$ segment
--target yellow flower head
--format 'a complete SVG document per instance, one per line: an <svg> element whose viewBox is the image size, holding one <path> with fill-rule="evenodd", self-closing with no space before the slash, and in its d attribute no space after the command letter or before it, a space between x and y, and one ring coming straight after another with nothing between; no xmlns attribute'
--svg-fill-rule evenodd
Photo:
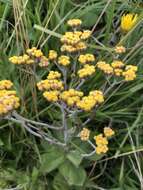
<svg viewBox="0 0 143 190"><path fill-rule="evenodd" d="M98 104L100 104L104 102L104 97L102 91L96 90L92 91L90 91L89 95L92 96L93 96L93 97Z"/></svg>
<svg viewBox="0 0 143 190"><path fill-rule="evenodd" d="M89 95L90 96L84 96L81 100L76 103L78 104L76 104L79 109L83 110L89 112L87 111L91 111L91 109L93 109L97 103L97 102L94 97Z"/></svg>
<svg viewBox="0 0 143 190"><path fill-rule="evenodd" d="M39 66L42 67L47 67L49 65L49 61L47 57L46 56L42 56L40 60Z"/></svg>
<svg viewBox="0 0 143 190"><path fill-rule="evenodd" d="M10 89L13 85L13 83L11 81L7 80L3 80L1 81L0 82L0 117L2 114L2 116L6 114L7 114L13 110L18 108L20 105L19 101L20 101L16 94L16 91L12 90L7 90Z"/></svg>
<svg viewBox="0 0 143 190"><path fill-rule="evenodd" d="M124 53L126 52L126 48L123 46L116 46L114 50L115 52L119 54Z"/></svg>
<svg viewBox="0 0 143 190"><path fill-rule="evenodd" d="M95 73L95 66L91 65L85 64L83 68L79 70L78 71L79 78L84 78L90 76Z"/></svg>
<svg viewBox="0 0 143 190"><path fill-rule="evenodd" d="M114 135L116 133L109 127L105 127L104 129L104 133L105 137L110 137Z"/></svg>
<svg viewBox="0 0 143 190"><path fill-rule="evenodd" d="M81 64L85 64L89 62L94 62L95 60L95 58L93 54L91 54L87 53L89 54L81 54L78 59L78 60Z"/></svg>
<svg viewBox="0 0 143 190"><path fill-rule="evenodd" d="M13 86L13 83L9 80L1 80L0 83L0 90L9 89Z"/></svg>
<svg viewBox="0 0 143 190"><path fill-rule="evenodd" d="M80 40L79 34L78 34L74 32L66 32L61 38L61 42L64 43L65 43L69 45L73 45L77 44Z"/></svg>
<svg viewBox="0 0 143 190"><path fill-rule="evenodd" d="M81 42L81 41L75 45L76 51L79 51L84 50L88 47L87 46L85 42Z"/></svg>
<svg viewBox="0 0 143 190"><path fill-rule="evenodd" d="M49 53L48 57L50 61L51 60L55 60L57 57L58 56L56 51L54 50L50 50Z"/></svg>
<svg viewBox="0 0 143 190"><path fill-rule="evenodd" d="M61 73L60 73L57 71L53 71L51 70L48 75L47 78L49 80L59 79L61 77Z"/></svg>
<svg viewBox="0 0 143 190"><path fill-rule="evenodd" d="M44 80L41 80L41 81L37 83L37 86L40 91L47 90L60 90L58 91L63 90L64 86L63 88L63 82L56 79L51 80L50 78L50 80L48 79Z"/></svg>
<svg viewBox="0 0 143 190"><path fill-rule="evenodd" d="M70 45L67 45L65 44L61 46L61 52L65 52L72 53L76 52L76 48L74 46Z"/></svg>
<svg viewBox="0 0 143 190"><path fill-rule="evenodd" d="M99 63L98 61L96 65L97 67L97 68L104 72L106 74L113 74L113 69L110 65L103 61L99 61Z"/></svg>
<svg viewBox="0 0 143 190"><path fill-rule="evenodd" d="M60 65L67 66L70 64L70 57L69 57L65 55L61 55L58 59L58 62Z"/></svg>
<svg viewBox="0 0 143 190"><path fill-rule="evenodd" d="M85 40L89 38L90 37L92 32L89 30L85 30L82 32L81 39L84 40Z"/></svg>
<svg viewBox="0 0 143 190"><path fill-rule="evenodd" d="M96 153L99 154L106 153L108 150L108 146L106 145L100 145L102 146L97 146L96 149Z"/></svg>
<svg viewBox="0 0 143 190"><path fill-rule="evenodd" d="M96 136L94 136L94 139L98 147L99 146L104 145L108 145L108 141L106 137L105 136L104 138L102 133Z"/></svg>
<svg viewBox="0 0 143 190"><path fill-rule="evenodd" d="M128 14L124 14L121 18L121 29L126 32L127 32L132 29L135 24L136 24L138 17L138 16L139 15L130 13Z"/></svg>
<svg viewBox="0 0 143 190"><path fill-rule="evenodd" d="M134 70L130 69L128 70L123 72L122 74L125 78L125 81L131 81L135 79L136 78L136 74Z"/></svg>
<svg viewBox="0 0 143 190"><path fill-rule="evenodd" d="M68 89L70 90L64 91L60 94L60 99L67 103L68 106L73 106L78 102L79 102L81 97L83 96L83 92L72 89Z"/></svg>
<svg viewBox="0 0 143 190"><path fill-rule="evenodd" d="M45 91L43 94L44 97L50 102L54 102L58 101L58 97L60 92L56 90L52 90L54 91Z"/></svg>
<svg viewBox="0 0 143 190"><path fill-rule="evenodd" d="M122 61L114 60L111 64L111 65L114 69L119 68L120 68L124 67L124 63Z"/></svg>
<svg viewBox="0 0 143 190"><path fill-rule="evenodd" d="M89 140L90 132L91 131L86 128L82 128L84 129L80 132L80 137L82 141L86 141Z"/></svg>
<svg viewBox="0 0 143 190"><path fill-rule="evenodd" d="M72 27L76 27L81 25L82 23L83 22L79 19L71 19L67 21L67 24Z"/></svg>
<svg viewBox="0 0 143 190"><path fill-rule="evenodd" d="M115 68L114 71L114 75L118 77L122 76L123 70L121 69Z"/></svg>

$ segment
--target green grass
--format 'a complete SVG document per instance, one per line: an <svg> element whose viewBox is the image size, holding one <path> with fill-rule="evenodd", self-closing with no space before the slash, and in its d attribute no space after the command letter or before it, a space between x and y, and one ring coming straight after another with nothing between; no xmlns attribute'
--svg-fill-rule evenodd
<svg viewBox="0 0 143 190"><path fill-rule="evenodd" d="M84 28L94 29L94 37L89 44L90 51L98 55L96 59L101 59L111 61L112 55L111 48L119 42L123 42L124 46L128 49L126 54L121 58L128 64L133 64L139 66L138 76L136 80L127 84L123 83L121 86L115 85L108 94L104 104L100 107L95 116L93 113L93 122L89 123L88 127L101 130L112 120L112 126L116 133L115 137L111 140L109 153L105 156L98 159L94 157L92 161L85 160L80 164L82 174L84 167L87 177L84 186L69 186L62 174L65 172L61 169L57 168L51 172L47 172L42 169L47 167L49 162L48 157L53 156L51 152L60 151L44 142L30 135L18 125L10 122L8 123L2 120L0 124L0 190L15 188L25 190L87 190L97 189L102 190L136 190L143 188L143 161L142 157L143 145L142 134L143 122L143 97L142 93L143 87L142 82L143 58L143 27L142 29L143 20L142 1L104 0L73 1L67 0L7 0L4 1L0 0L0 7L0 79L11 79L15 84L17 92L23 97L21 101L23 106L20 112L29 118L35 119L38 117L58 121L59 117L59 110L49 104L46 108L45 103L40 94L35 94L35 90L31 76L9 63L8 58L9 56L23 53L27 47L37 46L41 48L46 55L49 49L58 49L59 45L58 41L61 34L66 31L67 27L65 23L67 19L77 17L82 19ZM119 31L120 16L125 12L134 12L141 15L140 21L136 28L127 34L121 37ZM89 90L94 87L98 87L103 83L101 73L99 75L83 85L83 89ZM47 74L41 70L37 72L39 76ZM57 161L50 163L50 167L55 166ZM82 115L79 122L83 121L86 115ZM35 100L32 105L31 100ZM46 158L43 157L47 154Z"/></svg>

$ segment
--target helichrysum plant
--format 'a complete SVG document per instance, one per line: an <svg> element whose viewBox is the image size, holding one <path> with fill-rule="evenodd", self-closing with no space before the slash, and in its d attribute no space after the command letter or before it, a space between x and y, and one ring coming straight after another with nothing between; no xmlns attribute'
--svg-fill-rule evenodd
<svg viewBox="0 0 143 190"><path fill-rule="evenodd" d="M79 151L82 157L89 157L95 154L105 154L110 148L109 140L115 135L115 131L111 127L103 126L103 130L99 132L91 125L89 129L88 123L92 120L91 114L97 111L107 98L111 88L115 85L135 80L136 78L137 66L126 64L120 59L120 55L126 53L126 48L121 45L117 46L111 50L114 58L109 62L106 60L100 60L95 55L91 53L88 46L88 42L93 33L89 30L85 30L81 28L82 22L80 19L72 19L67 21L67 24L70 30L65 32L60 39L61 46L59 51L49 50L48 55L44 55L42 51L34 47L27 49L25 54L20 56L14 56L9 58L10 62L18 67L30 67L28 68L38 67L48 72L46 77L42 80L33 69L33 75L36 76L37 89L41 95L45 100L45 105L51 104L61 111L61 120L59 120L57 126L53 123L53 124L42 121L36 121L28 119L14 111L20 106L19 99L14 90L10 90L13 85L11 81L5 80L0 81L0 116L8 120L15 122L19 124L32 134L45 140L52 144L59 146L69 151L77 148L73 145L72 141L76 139L82 144L87 143L90 147L86 153L83 153L81 149ZM134 25L137 19L137 15L132 15L128 14L122 16L121 25L122 30L127 31ZM98 88L94 88L89 91L82 86L92 80L99 72L103 79L103 84ZM81 117L81 123L77 120L85 113L84 121ZM43 130L39 130L39 126L43 126ZM48 133L47 129L54 132ZM60 134L60 137L54 134ZM54 68L53 70L48 68Z"/></svg>

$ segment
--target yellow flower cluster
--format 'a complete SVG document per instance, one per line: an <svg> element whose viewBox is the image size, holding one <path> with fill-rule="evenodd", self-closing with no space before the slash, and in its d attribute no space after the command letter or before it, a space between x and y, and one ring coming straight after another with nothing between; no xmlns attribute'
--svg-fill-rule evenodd
<svg viewBox="0 0 143 190"><path fill-rule="evenodd" d="M39 64L40 67L47 67L49 64L49 60L46 56L42 56L40 59Z"/></svg>
<svg viewBox="0 0 143 190"><path fill-rule="evenodd" d="M81 25L82 23L83 22L79 19L71 19L67 21L67 24L72 27L76 27Z"/></svg>
<svg viewBox="0 0 143 190"><path fill-rule="evenodd" d="M59 91L55 90L51 91L45 91L43 94L44 97L50 102L57 102L58 101L58 97L60 93Z"/></svg>
<svg viewBox="0 0 143 190"><path fill-rule="evenodd" d="M48 59L51 60L55 60L57 57L58 56L56 51L54 50L50 50L48 55Z"/></svg>
<svg viewBox="0 0 143 190"><path fill-rule="evenodd" d="M30 58L30 56L26 54L22 55L24 56L13 56L9 58L9 60L11 63L19 65L24 64L30 65L34 63L34 60Z"/></svg>
<svg viewBox="0 0 143 190"><path fill-rule="evenodd" d="M38 63L40 67L45 67L49 65L49 61L47 57L43 55L42 51L41 50L36 48L37 47L32 47L34 48L28 49L26 51L27 54L26 54L19 56L13 56L9 58L9 61L14 64L21 65L30 65L36 63Z"/></svg>
<svg viewBox="0 0 143 190"><path fill-rule="evenodd" d="M120 69L116 68L118 69L114 69L114 75L118 77L123 75L123 71L124 70Z"/></svg>
<svg viewBox="0 0 143 190"><path fill-rule="evenodd" d="M107 144L108 146L108 141L106 137L103 137L103 134L100 134L94 137L97 147L96 145L96 152L97 154L106 153L108 151L108 147Z"/></svg>
<svg viewBox="0 0 143 190"><path fill-rule="evenodd" d="M70 57L63 55L62 55L58 58L58 62L60 65L67 66L70 64Z"/></svg>
<svg viewBox="0 0 143 190"><path fill-rule="evenodd" d="M61 51L64 52L73 53L84 50L87 48L86 42L85 44L84 40L87 40L91 35L91 31L89 30L78 31L74 30L74 31L67 32L61 37L61 41L63 44L61 47ZM82 24L80 23L82 22L77 19L71 19L73 20L69 20L68 23L71 26L75 26L80 24L78 23Z"/></svg>
<svg viewBox="0 0 143 190"><path fill-rule="evenodd" d="M73 106L77 104L80 100L80 99L83 95L83 92L75 90L76 89L70 89L66 91L63 91L60 96L61 100L62 100L67 103L68 106Z"/></svg>
<svg viewBox="0 0 143 190"><path fill-rule="evenodd" d="M127 65L129 66L126 66L125 70L122 75L125 77L125 81L131 81L135 79L136 78L137 66Z"/></svg>
<svg viewBox="0 0 143 190"><path fill-rule="evenodd" d="M113 68L109 65L111 64L107 64L107 63L103 61L101 61L97 62L97 65L96 65L98 69L99 69L105 73L106 74L113 74Z"/></svg>
<svg viewBox="0 0 143 190"><path fill-rule="evenodd" d="M95 73L95 66L91 65L85 64L82 69L78 70L78 74L79 78L84 78L90 76Z"/></svg>
<svg viewBox="0 0 143 190"><path fill-rule="evenodd" d="M126 32L130 31L134 26L136 24L138 19L138 15L136 14L128 13L130 14L124 14L121 18L121 29Z"/></svg>
<svg viewBox="0 0 143 190"><path fill-rule="evenodd" d="M116 60L112 62L111 65L114 69L121 68L122 68L126 65L121 61L118 61Z"/></svg>
<svg viewBox="0 0 143 190"><path fill-rule="evenodd" d="M91 35L91 31L89 30L84 30L81 35L81 37L80 35L81 40L85 40L89 38Z"/></svg>
<svg viewBox="0 0 143 190"><path fill-rule="evenodd" d="M63 88L63 83L61 81L54 79L55 80L51 80L45 79L47 80L43 80L37 83L37 86L40 91L45 90L62 90Z"/></svg>
<svg viewBox="0 0 143 190"><path fill-rule="evenodd" d="M7 80L4 80L0 81L0 116L3 115L7 114L11 111L18 108L20 106L19 99L16 95L16 91L11 90L7 90L10 89L13 85L13 83L11 81Z"/></svg>
<svg viewBox="0 0 143 190"><path fill-rule="evenodd" d="M115 52L119 54L124 53L126 52L126 48L123 46L116 46L114 50L115 50Z"/></svg>
<svg viewBox="0 0 143 190"><path fill-rule="evenodd" d="M136 78L137 66L130 65L126 66L125 65L122 61L120 61L116 60L112 62L111 65L106 63L107 62L99 61L96 66L106 74L115 74L113 75L120 77L118 76L123 76L125 79L125 81L131 81L135 79Z"/></svg>
<svg viewBox="0 0 143 190"><path fill-rule="evenodd" d="M46 80L43 80L38 83L37 84L39 90L45 90L45 93L44 91L43 95L48 101L52 101L54 102L59 100L63 101L69 106L74 106L85 111L89 111L97 105L98 105L104 102L103 92L96 90L89 92L89 95L85 97L83 93L84 92L73 89L71 89L63 91L64 87L62 82L57 79L59 79L61 75L57 72L51 71L48 76ZM61 91L63 92L60 92Z"/></svg>
<svg viewBox="0 0 143 190"><path fill-rule="evenodd" d="M57 71L50 71L47 77L48 80L52 80L61 78L61 73L60 73Z"/></svg>
<svg viewBox="0 0 143 190"><path fill-rule="evenodd" d="M5 90L3 89L7 90L10 89L13 85L13 83L9 80L1 80L0 83L0 90Z"/></svg>
<svg viewBox="0 0 143 190"><path fill-rule="evenodd" d="M51 71L50 71L49 75L48 75L46 80L43 80L37 83L37 86L40 91L47 90L58 90L60 91L64 89L63 82L57 79L59 79L61 75L61 74L57 72Z"/></svg>
<svg viewBox="0 0 143 190"><path fill-rule="evenodd" d="M99 105L100 104L104 102L104 97L102 91L98 90L93 90L95 91L90 91L89 95L92 96L93 96L93 97L96 101Z"/></svg>
<svg viewBox="0 0 143 190"><path fill-rule="evenodd" d="M122 67L123 69L125 65L122 61L118 61L116 60L112 62L111 65L112 66L114 71L114 75L120 77L118 76L122 76L123 71Z"/></svg>
<svg viewBox="0 0 143 190"><path fill-rule="evenodd" d="M34 48L28 49L27 48L26 53L30 56L32 56L36 58L39 58L43 56L43 54L41 50L36 48L37 47L32 47Z"/></svg>
<svg viewBox="0 0 143 190"><path fill-rule="evenodd" d="M114 135L116 133L109 127L105 127L104 130L104 137L102 133L98 135L94 136L94 140L95 140L97 146L96 147L96 152L97 154L106 153L108 150L108 145L107 147L108 143L108 140L106 139Z"/></svg>
<svg viewBox="0 0 143 190"><path fill-rule="evenodd" d="M84 50L88 47L87 46L84 42L80 42L74 45L75 46L65 44L61 46L61 50L62 52L75 53L75 52Z"/></svg>
<svg viewBox="0 0 143 190"><path fill-rule="evenodd" d="M116 133L109 127L105 127L104 130L104 137L102 133L98 135L94 136L94 138L96 145L96 153L99 154L106 153L108 150L108 139L106 139L114 135ZM90 130L86 128L83 128L79 135L81 140L84 141L88 141L89 139L90 134Z"/></svg>
<svg viewBox="0 0 143 190"><path fill-rule="evenodd" d="M109 127L104 127L104 133L105 137L110 137L114 135L116 133Z"/></svg>
<svg viewBox="0 0 143 190"><path fill-rule="evenodd" d="M90 62L94 62L95 60L95 58L93 54L83 54L85 55L81 54L78 59L78 60L81 64L85 64Z"/></svg>
<svg viewBox="0 0 143 190"><path fill-rule="evenodd" d="M85 111L89 111L95 107L96 103L96 100L92 97L94 96L84 96L81 101L77 102L77 106L80 110L81 109Z"/></svg>
<svg viewBox="0 0 143 190"><path fill-rule="evenodd" d="M80 132L80 137L82 141L86 141L89 140L90 132L91 131L86 128L82 128L84 129Z"/></svg>
<svg viewBox="0 0 143 190"><path fill-rule="evenodd" d="M85 40L89 38L91 34L91 31L87 30L82 32L80 31L66 32L61 38L61 42L65 44L73 46L76 45L83 40Z"/></svg>
<svg viewBox="0 0 143 190"><path fill-rule="evenodd" d="M69 45L73 45L77 44L80 40L80 37L77 33L73 32L66 32L61 38L61 42Z"/></svg>
<svg viewBox="0 0 143 190"><path fill-rule="evenodd" d="M95 107L97 105L103 103L101 102L105 102L104 101L103 93L100 91L94 90L96 91L91 91L88 96L84 96L78 103L77 101L77 106L78 108L83 110L85 111L89 111Z"/></svg>

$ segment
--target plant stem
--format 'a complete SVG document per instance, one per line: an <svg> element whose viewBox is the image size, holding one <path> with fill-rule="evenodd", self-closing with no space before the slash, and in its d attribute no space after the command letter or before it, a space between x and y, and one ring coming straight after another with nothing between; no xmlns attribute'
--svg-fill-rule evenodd
<svg viewBox="0 0 143 190"><path fill-rule="evenodd" d="M62 119L64 131L64 140L65 144L67 144L68 136L68 132L67 123L66 114L67 116L66 111L63 104L61 107L62 115Z"/></svg>
<svg viewBox="0 0 143 190"><path fill-rule="evenodd" d="M30 133L35 136L45 140L49 142L51 144L52 144L58 145L63 147L67 144L65 144L53 138L49 138L45 132L43 131L41 131L37 128L31 125L31 124L28 126L25 121L20 119L21 118L17 119L10 116L6 116L8 117L4 118L8 120L19 124L24 128Z"/></svg>

